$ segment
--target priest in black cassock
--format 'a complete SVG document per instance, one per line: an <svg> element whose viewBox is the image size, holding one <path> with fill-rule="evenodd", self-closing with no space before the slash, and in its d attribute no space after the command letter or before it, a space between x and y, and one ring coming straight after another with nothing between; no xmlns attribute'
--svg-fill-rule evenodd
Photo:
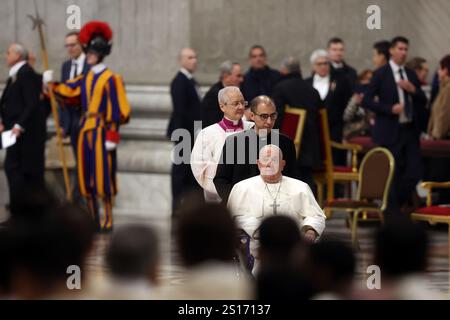
<svg viewBox="0 0 450 320"><path fill-rule="evenodd" d="M250 104L251 114L251 120L255 122L254 128L228 137L225 142L220 160L214 180L215 187L221 198L223 203L227 203L229 194L233 186L240 181L259 175L259 169L256 161L258 158L260 149L266 145L273 144L277 146L282 150L286 164L283 172L287 176L294 178L298 178L298 174L296 168L296 151L293 141L285 135L278 132L278 130L272 130L278 115L275 105L272 99L267 96L258 96L252 100Z"/></svg>

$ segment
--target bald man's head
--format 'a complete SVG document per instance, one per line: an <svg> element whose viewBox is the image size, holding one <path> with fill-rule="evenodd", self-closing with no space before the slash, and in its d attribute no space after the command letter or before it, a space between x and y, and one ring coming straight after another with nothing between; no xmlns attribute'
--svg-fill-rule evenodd
<svg viewBox="0 0 450 320"><path fill-rule="evenodd" d="M180 66L184 68L191 73L195 73L197 66L197 57L196 53L193 49L189 48L183 48L180 52L179 54L179 58Z"/></svg>
<svg viewBox="0 0 450 320"><path fill-rule="evenodd" d="M274 145L266 145L261 149L259 154L259 158L257 162L260 173L263 178L265 182L277 182L281 176L281 173L284 168L286 163L283 159L283 154L281 150L278 146Z"/></svg>

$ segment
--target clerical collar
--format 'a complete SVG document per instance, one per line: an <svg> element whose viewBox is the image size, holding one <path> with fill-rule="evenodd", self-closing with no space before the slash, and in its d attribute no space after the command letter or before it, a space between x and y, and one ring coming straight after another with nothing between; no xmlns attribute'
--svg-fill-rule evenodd
<svg viewBox="0 0 450 320"><path fill-rule="evenodd" d="M331 63L333 67L333 68L338 69L345 67L343 66L345 65L341 62L338 63L338 62L331 61Z"/></svg>
<svg viewBox="0 0 450 320"><path fill-rule="evenodd" d="M193 78L193 74L186 69L182 67L181 69L180 67L180 72L184 74L188 79L192 79Z"/></svg>
<svg viewBox="0 0 450 320"><path fill-rule="evenodd" d="M11 77L12 78L16 76L21 67L27 63L27 61L19 61L10 68L9 73L9 77Z"/></svg>
<svg viewBox="0 0 450 320"><path fill-rule="evenodd" d="M225 116L218 124L224 131L234 131L243 130L243 123L241 119L236 121L234 120L227 119Z"/></svg>
<svg viewBox="0 0 450 320"><path fill-rule="evenodd" d="M97 64L90 68L92 69L91 70L95 73L93 74L98 74L105 70L106 68L105 64L101 63Z"/></svg>
<svg viewBox="0 0 450 320"><path fill-rule="evenodd" d="M253 128L253 129L255 133L258 137L258 138L263 140L266 139L267 139L267 137L271 135L271 130L269 129L258 129L258 131L255 129L257 129L255 125Z"/></svg>

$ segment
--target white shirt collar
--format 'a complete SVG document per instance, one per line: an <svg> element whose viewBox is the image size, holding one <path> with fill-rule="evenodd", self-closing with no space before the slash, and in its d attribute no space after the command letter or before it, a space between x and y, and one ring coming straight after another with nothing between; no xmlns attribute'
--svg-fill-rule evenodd
<svg viewBox="0 0 450 320"><path fill-rule="evenodd" d="M330 78L330 77L329 73L327 76L323 77L322 77L316 73L314 75L313 81L316 82L326 83L329 82Z"/></svg>
<svg viewBox="0 0 450 320"><path fill-rule="evenodd" d="M336 69L343 68L344 65L343 62L338 63L333 61L331 61L332 66Z"/></svg>
<svg viewBox="0 0 450 320"><path fill-rule="evenodd" d="M86 57L87 56L83 53L81 53L79 57L75 59L71 59L72 63L76 63L78 68L81 66L84 66L85 61Z"/></svg>
<svg viewBox="0 0 450 320"><path fill-rule="evenodd" d="M398 72L400 68L404 69L404 66L401 66L397 64L391 59L389 61L390 66L394 73L397 73Z"/></svg>
<svg viewBox="0 0 450 320"><path fill-rule="evenodd" d="M106 68L105 64L101 63L94 65L91 69L94 73L95 74L101 73L102 71L106 69Z"/></svg>
<svg viewBox="0 0 450 320"><path fill-rule="evenodd" d="M22 66L26 64L28 62L26 61L20 61L18 62L10 68L9 73L9 77L15 77Z"/></svg>
<svg viewBox="0 0 450 320"><path fill-rule="evenodd" d="M236 125L242 120L232 120L228 118L225 116L223 117L234 124L232 125Z"/></svg>
<svg viewBox="0 0 450 320"><path fill-rule="evenodd" d="M192 73L191 73L186 69L182 67L181 69L180 67L180 72L184 74L188 79L192 79L193 77Z"/></svg>

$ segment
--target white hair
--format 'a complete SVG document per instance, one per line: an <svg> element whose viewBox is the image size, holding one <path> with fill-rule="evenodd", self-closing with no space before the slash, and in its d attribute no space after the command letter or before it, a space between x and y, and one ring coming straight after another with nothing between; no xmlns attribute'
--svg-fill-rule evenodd
<svg viewBox="0 0 450 320"><path fill-rule="evenodd" d="M320 58L324 57L328 59L328 52L326 50L322 49L318 49L314 51L313 52L310 57L310 63L313 65L318 58Z"/></svg>
<svg viewBox="0 0 450 320"><path fill-rule="evenodd" d="M13 45L13 49L15 53L17 53L22 61L25 61L29 59L29 53L25 46L20 43L14 43Z"/></svg>
<svg viewBox="0 0 450 320"><path fill-rule="evenodd" d="M222 62L219 69L220 71L220 75L221 79L225 74L231 74L235 65L239 65L239 63L230 61L231 60L229 60Z"/></svg>
<svg viewBox="0 0 450 320"><path fill-rule="evenodd" d="M281 67L286 69L289 73L293 73L300 72L300 63L298 59L291 56L288 57L282 60Z"/></svg>
<svg viewBox="0 0 450 320"><path fill-rule="evenodd" d="M221 89L218 94L218 100L219 104L223 104L227 103L228 99L228 95L233 92L236 92L241 93L241 89L240 91L239 87L233 86L228 86Z"/></svg>

